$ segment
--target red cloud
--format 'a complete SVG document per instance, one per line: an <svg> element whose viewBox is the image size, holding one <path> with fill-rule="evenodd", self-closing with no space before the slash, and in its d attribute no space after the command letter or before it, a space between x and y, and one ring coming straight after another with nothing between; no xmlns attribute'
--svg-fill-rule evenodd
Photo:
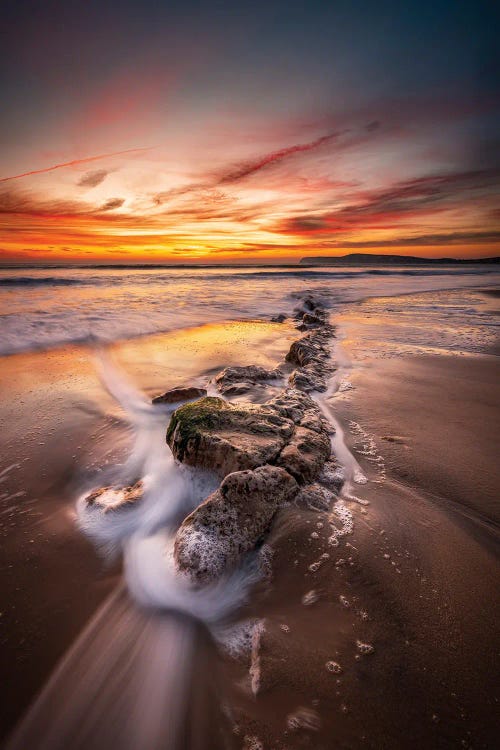
<svg viewBox="0 0 500 750"><path fill-rule="evenodd" d="M0 182L4 182L32 175L45 173L72 166L88 163L117 156L148 151L155 147L146 147L142 148L138 148L130 149L93 156L61 163L40 169L28 171L20 174L0 178Z"/></svg>

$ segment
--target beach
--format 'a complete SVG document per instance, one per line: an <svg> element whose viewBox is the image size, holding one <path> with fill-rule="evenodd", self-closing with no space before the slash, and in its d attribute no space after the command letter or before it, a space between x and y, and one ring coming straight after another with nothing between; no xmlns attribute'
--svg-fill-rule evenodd
<svg viewBox="0 0 500 750"><path fill-rule="evenodd" d="M418 2L199 2L18 0L2 4L0 153L0 750L496 750L499 744L500 338L500 186L497 6L492 3Z"/></svg>
<svg viewBox="0 0 500 750"><path fill-rule="evenodd" d="M267 617L268 634L260 667L270 686L258 701L244 707L265 724L268 734L259 734L265 746L274 747L280 730L301 705L312 708L322 720L310 746L328 748L333 740L341 747L400 748L495 747L497 690L498 605L492 593L498 587L498 504L495 436L497 427L492 416L498 408L498 361L494 358L426 357L377 363L352 378L352 388L336 399L336 413L344 427L347 441L370 481L356 488L356 501L350 505L355 519L354 531L344 548L311 573L310 568L328 548L322 527L313 540L315 525L301 513L293 514L275 525L269 543L279 550L274 583L277 598L252 614ZM317 592L318 600L306 607L300 605L309 591ZM325 666L332 657L340 667L338 675L331 675ZM291 747L301 746L293 734L287 733ZM358 643L366 643L374 652L359 652ZM383 480L381 476L377 456L383 456Z"/></svg>
<svg viewBox="0 0 500 750"><path fill-rule="evenodd" d="M228 748L363 747L493 747L497 701L494 666L498 645L498 614L494 593L498 585L498 469L495 461L499 398L499 367L493 326L497 299L488 289L411 292L403 285L395 296L361 298L328 313L333 330L332 383L318 401L335 422L332 448L345 448L361 472L343 486L344 532L331 544L331 511L292 504L279 510L263 542L272 551L270 579L258 582L211 646L202 646L203 659L214 658L220 670ZM10 686L3 714L3 734L7 735L84 627L121 584L121 556L105 557L78 528L75 501L85 483L99 484L99 473L126 460L133 439L122 410L103 388L97 373L100 354L92 344L66 345L47 350L3 356L0 413L4 443L1 469L4 609L2 616L3 681ZM291 316L281 323L271 321L267 319L210 323L105 345L106 356L148 399L171 388L190 386L214 388L214 376L225 367L254 365L276 369L300 335ZM281 384L271 382L228 398L231 404L261 404L281 393ZM209 692L205 675L200 675L198 690Z"/></svg>
<svg viewBox="0 0 500 750"><path fill-rule="evenodd" d="M9 701L2 714L6 730L19 715L97 607L117 584L119 568L100 557L77 528L74 503L80 475L125 455L130 437L111 398L102 389L95 368L94 350L81 346L4 357L1 370L1 420L3 440L2 482L2 587L7 605L2 614L2 629L4 681L9 685ZM214 325L116 345L115 357L152 395L183 382L190 383L220 369L224 364L257 360L266 364L285 352L296 331L285 331L282 325L259 323Z"/></svg>

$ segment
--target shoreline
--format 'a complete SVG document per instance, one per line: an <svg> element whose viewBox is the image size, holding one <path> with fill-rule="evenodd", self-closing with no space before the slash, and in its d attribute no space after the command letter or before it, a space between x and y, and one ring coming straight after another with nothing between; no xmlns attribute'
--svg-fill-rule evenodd
<svg viewBox="0 0 500 750"><path fill-rule="evenodd" d="M424 705L428 706L427 721L436 715L435 746L494 747L496 730L494 718L499 698L494 669L500 636L497 605L491 598L500 580L498 561L500 508L498 501L499 474L496 458L496 422L500 400L499 385L500 361L493 356L468 358L430 356L380 363L351 375L353 389L341 395L336 404L337 414L346 428L349 444L368 476L374 478L375 463L369 461L371 449L384 457L384 477L357 487L357 496L368 501L367 514L359 519L361 566L377 587L383 582L384 595L398 614L401 653L405 653L405 639L414 653L406 677L427 683ZM393 692L394 686L386 685L395 708L400 700ZM391 646L397 655L398 643Z"/></svg>
<svg viewBox="0 0 500 750"><path fill-rule="evenodd" d="M399 441L406 435L391 435L389 431L386 436L395 440L384 440L384 458L387 482L373 483L373 467L366 456L360 455L359 461L372 481L365 485L356 485L356 493L362 501L367 500L369 506L354 502L351 509L356 518L354 532L347 545L357 552L352 552L346 567L328 563L321 567L318 573L307 572L321 548L321 543L326 541L322 532L317 535L318 541L313 544L315 555L310 562L311 541L304 525L311 523L311 518L303 511L291 515L286 519L279 518L273 527L271 538L278 551L274 574L275 601L254 602L250 608L261 620L263 615L271 624L269 632L273 633L272 622L275 617L292 623L291 630L297 634L298 642L293 641L292 652L304 672L302 678L287 671L291 667L285 667L285 682L293 685L292 696L297 700L311 702L311 665L303 661L308 652L294 652L303 637L310 638L313 632L327 643L333 638L334 645L330 647L331 651L339 650L344 654L343 661L346 665L346 674L341 680L343 686L340 691L344 702L348 696L349 704L328 697L328 685L323 683L324 674L317 684L321 696L317 708L323 719L323 725L316 736L319 741L329 741L333 735L347 742L366 742L366 736L371 735L372 747L378 747L376 737L382 742L385 737L389 743L387 747L398 747L404 736L399 733L402 727L393 726L394 716L398 711L410 721L413 726L418 719L418 710L425 710L426 719L430 724L425 723L416 733L414 746L407 743L408 747L418 746L417 742L441 741L439 730L443 728L443 719L446 724L446 732L452 732L454 740L458 738L461 731L458 720L458 714L449 713L448 708L441 708L445 699L444 693L421 675L416 678L427 658L423 642L415 636L420 625L428 636L434 632L429 621L420 622L420 614L415 609L415 602L401 586L394 583L394 577L388 579L386 570L388 566L385 556L380 557L383 562L377 562L380 555L379 543L368 523L383 521L384 543L391 537L386 535L393 532L395 539L388 543L400 546L400 532L391 519L391 514L383 508L395 510L396 496L412 498L420 506L424 502L425 512L419 507L418 512L406 500L405 507L406 516L404 523L414 523L425 537L430 519L432 524L443 525L446 509L434 507L428 489L425 491L408 483L405 476L392 476L391 471L395 471L394 467L400 465L405 466L408 462L408 451L414 451L414 477L421 476L420 468L428 458L424 445L416 441L410 446ZM356 440L361 434L353 435L349 428L354 416L363 430L368 426L371 430L366 435L377 434L379 421L384 424L384 416L373 412L373 404L377 403L388 411L389 422L394 425L398 424L395 413L390 411L389 406L395 399L395 394L402 392L402 403L409 403L415 417L421 412L421 401L415 404L416 397L405 390L404 372L411 371L417 356L392 360L393 368L400 371L401 378L393 372L391 397L384 401L382 397L385 385L380 371L370 381L368 368L363 368L351 373L350 377L354 382L354 390L338 393L333 399L334 412L345 432L348 446L357 460ZM477 455L483 455L487 440L479 426L484 422L484 408L478 422L470 423L471 405L479 406L481 389L486 385L491 389L497 379L485 373L493 368L497 371L498 361L493 357L465 359L452 355L443 366L442 380L457 387L455 376L457 369L468 370L471 362L477 363L476 381L478 385L474 395L464 389L468 379L465 375L460 386L462 395L450 397L448 406L450 413L459 414L465 426L463 430L477 434ZM287 712L294 710L280 687L279 680L269 695L266 690L262 698L258 698L256 707L249 706L239 693L233 696L236 703L243 702L245 714L254 712L262 734L269 733L268 742L279 733L279 723L285 720ZM420 665L412 658L406 661L406 668L413 669L410 680L410 692L415 700L415 706L411 706L412 715L406 715L400 696L396 693L390 679L394 669L402 669L398 662L405 651L404 645L401 641L402 633L405 628L412 632L412 637L418 641ZM346 633L353 628L360 618L362 627L366 632L363 636L376 642L376 655L373 659L378 677L370 673L371 658L367 661L363 658L362 663L353 661L352 653L348 657L348 643L345 639ZM342 578L346 591L357 601L368 595L370 603L369 618L366 623L357 612L362 604L356 604L356 611L339 612L334 602L339 600L338 573ZM446 527L449 533L455 535L467 549L470 559L483 566L485 576L490 577L491 573L488 550L477 551L471 544L467 530L462 535L454 523L446 519ZM397 649L389 644L383 627L391 629L387 621L387 616L393 617L396 601L391 603L390 611L369 593L374 586L385 600L390 591L397 591L397 606L400 623L393 635L397 642ZM313 586L322 589L321 600L313 605L304 618L304 611L296 598L297 574L302 581L301 575ZM470 712L471 706L476 715L468 719L471 730L481 737L481 723L476 717L481 717L483 724L488 720L477 701L473 700L472 692L481 686L472 678L468 678L468 692L466 698L461 697L462 702L468 702ZM428 565L434 574L435 562L422 547L418 535L412 534L404 541L410 548L410 559L418 557L420 566ZM152 348L137 346L136 373L151 371L151 353L155 348L155 342L150 342ZM307 557L305 568L300 561L299 567L294 570L294 561L283 545L283 533L292 535L295 540L295 550L302 549L298 557ZM374 701L378 711L379 723L375 725L360 713L361 705L356 706L359 699ZM387 707L380 702L375 691L379 691L381 684L385 685L386 695L391 693L395 709L392 717ZM421 388L428 396L429 409L434 404L434 419L436 406L441 404L441 400L427 382ZM277 339L284 332L288 342L298 337L296 330L282 326L275 326ZM451 663L439 655L435 638L432 644L435 658L441 669L451 670ZM451 457L450 471L460 464L458 445L447 446ZM413 597L421 597L420 593L416 594L415 585L406 576L411 574L402 568L395 576L403 576L411 591ZM334 634L328 635L321 624L322 620L331 621L332 613L336 622ZM469 404L469 423L468 428L463 409L457 402L460 398ZM239 365L242 352L234 350L234 342L229 347L233 361ZM455 663L454 668L460 672L468 672L468 663ZM429 469L428 485L437 482L435 466L433 472ZM433 627L442 633L447 631L438 617ZM430 361L437 362L444 360L441 354L429 357L429 369L433 370ZM247 363L255 364L255 352L247 352ZM220 365L204 368L205 375L220 369ZM434 703L433 712L428 718L429 694ZM335 729L327 716L329 711L335 713ZM479 494L478 505L484 504L484 487ZM275 351L288 349L286 343L282 340ZM473 647L469 657L477 660L478 654ZM386 362L380 370L391 370L391 364ZM385 457L390 451L394 466ZM477 592L478 606L485 607ZM460 598L460 612L463 616L464 604ZM468 631L469 647L472 643L472 632ZM469 741L464 729L462 741ZM162 388L168 385L164 375L159 376L164 378ZM429 693L424 699L423 684ZM459 580L454 572L455 587ZM494 623L490 622L488 628L492 631ZM273 359L266 352L268 363ZM360 669L363 677L359 685ZM365 732L365 740L361 736L361 731ZM235 324L244 327L252 324ZM433 718L434 714L439 717L436 722ZM149 388L147 392L153 392L155 388ZM469 480L469 491L473 488ZM289 596L293 602L285 601ZM134 348L134 344L130 342L129 347ZM402 518L400 509L397 514ZM381 442L383 436L377 436ZM348 706L345 712L342 706ZM400 428L398 432L405 433Z"/></svg>
<svg viewBox="0 0 500 750"><path fill-rule="evenodd" d="M137 343L167 336L173 336L197 330L206 326L261 325L267 325L276 322L273 315L269 317L241 318L230 318L211 321L201 324L184 325L177 328L172 328L144 333L131 334L123 337L109 339L101 338L93 338L91 334L82 338L63 341L50 345L40 345L7 352L0 354L0 362L12 356L61 352L68 349L81 349L86 350L95 348L116 349ZM497 299L500 291L496 285L490 285L479 284L475 286L456 286L425 290L420 292L414 290L401 292L396 295L392 294L368 294L358 299L346 301L340 304L340 309L330 308L329 312L330 316L337 316L346 313L354 306L362 305L374 300L390 300L395 298L414 297L417 293L421 295L432 295L437 293L466 292L477 292ZM283 316L288 323L292 320L294 316Z"/></svg>

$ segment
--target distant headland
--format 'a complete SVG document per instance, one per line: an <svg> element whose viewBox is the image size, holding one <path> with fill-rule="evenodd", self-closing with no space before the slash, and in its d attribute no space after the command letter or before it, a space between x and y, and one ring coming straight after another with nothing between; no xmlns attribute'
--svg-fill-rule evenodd
<svg viewBox="0 0 500 750"><path fill-rule="evenodd" d="M486 258L470 259L442 258L426 258L414 256L393 255L360 253L354 253L343 256L314 256L301 258L299 262L300 265L368 265L434 265L439 264L443 265L454 264L496 264L500 262L500 256Z"/></svg>

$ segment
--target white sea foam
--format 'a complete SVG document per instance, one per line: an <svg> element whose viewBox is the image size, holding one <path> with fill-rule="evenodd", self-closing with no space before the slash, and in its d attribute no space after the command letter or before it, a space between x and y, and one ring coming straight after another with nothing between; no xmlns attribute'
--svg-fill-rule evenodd
<svg viewBox="0 0 500 750"><path fill-rule="evenodd" d="M311 590L302 596L301 603L305 606L309 606L317 602L319 598L319 593L315 590Z"/></svg>
<svg viewBox="0 0 500 750"><path fill-rule="evenodd" d="M261 641L266 631L266 624L264 619L260 619L255 625L252 632L251 664L250 666L249 673L251 681L251 687L253 695L258 695L261 687Z"/></svg>
<svg viewBox="0 0 500 750"><path fill-rule="evenodd" d="M343 672L341 665L337 662L332 660L327 662L326 662L325 666L328 671L335 674L339 674Z"/></svg>
<svg viewBox="0 0 500 750"><path fill-rule="evenodd" d="M357 649L361 655L369 655L373 653L374 653L375 649L373 645L372 644L363 642L357 639L356 644Z"/></svg>
<svg viewBox="0 0 500 750"><path fill-rule="evenodd" d="M337 368L328 385L328 389L325 394L315 394L315 398L322 412L326 418L335 428L331 438L332 452L341 466L341 475L343 480L342 495L346 498L351 491L352 483L361 484L366 483L367 479L357 461L345 442L344 430L336 417L330 402L338 391L340 385L352 368L352 363L341 345L341 331L338 331L332 354L332 358Z"/></svg>
<svg viewBox="0 0 500 750"><path fill-rule="evenodd" d="M172 548L176 525L218 485L218 480L211 474L186 468L175 462L164 438L167 411L163 405L155 406L138 390L103 352L97 354L98 368L104 385L123 409L131 426L134 438L129 457L123 465L112 467L108 472L115 488L141 480L143 485L143 498L131 506L110 513L98 506L87 505L88 490L81 493L77 503L78 520L81 528L106 552L123 552L124 575L129 591L141 605L159 609L180 611L202 620L208 625L216 626L245 600L249 588L261 575L257 558L250 560L231 575L221 577L215 584L198 589L176 571L173 564ZM109 494L115 499L117 490L110 490Z"/></svg>
<svg viewBox="0 0 500 750"><path fill-rule="evenodd" d="M300 730L320 731L321 726L321 720L319 715L315 710L305 707L298 707L295 711L287 716L286 723L288 730L294 732Z"/></svg>
<svg viewBox="0 0 500 750"><path fill-rule="evenodd" d="M217 629L216 636L221 648L233 658L249 657L252 649L252 641L255 628L259 626L260 620L256 618L251 618Z"/></svg>

